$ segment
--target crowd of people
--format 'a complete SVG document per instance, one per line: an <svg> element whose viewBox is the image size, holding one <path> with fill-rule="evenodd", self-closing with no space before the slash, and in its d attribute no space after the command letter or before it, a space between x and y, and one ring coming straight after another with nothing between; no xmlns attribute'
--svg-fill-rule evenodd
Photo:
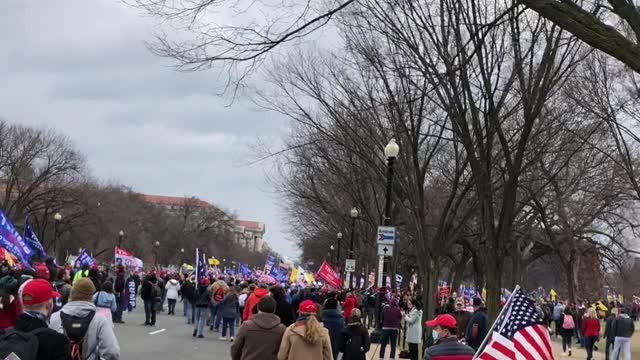
<svg viewBox="0 0 640 360"><path fill-rule="evenodd" d="M122 307L119 302L123 297L124 268L116 268L114 277L109 277L106 272L86 266L74 271L56 266L52 260L30 269L17 270L4 263L0 266L0 359L71 360L116 360L120 358L120 347L114 332L113 321L121 321Z"/></svg>
<svg viewBox="0 0 640 360"><path fill-rule="evenodd" d="M235 360L270 359L364 360L370 351L379 357L419 359L421 352L425 360L472 359L491 329L482 298L460 298L454 293L440 304L429 321L423 322L423 300L420 291L401 291L389 288L335 291L325 287L280 284L270 285L255 280L209 275L196 280L194 274L181 274L151 271L146 274L128 273L121 264L109 270L85 265L78 269L61 268L50 262L32 269L19 270L0 264L0 357L13 352L21 359L118 359L120 351L113 323L124 323L123 313L135 306L136 296L142 299L145 317L144 326L156 326L158 311L174 317L178 301L183 303L182 315L186 324L192 328L192 336L201 339L213 334L221 341L229 342L231 358ZM537 304L538 313L550 330L551 336L561 337L564 354L571 357L573 340L586 349L588 360L592 359L598 340L604 337L606 359L630 359L630 339L634 332L639 308L637 304L625 306L613 302L605 306L603 302L572 304L566 301L547 301L540 299ZM35 339L39 345L35 348L26 345Z"/></svg>

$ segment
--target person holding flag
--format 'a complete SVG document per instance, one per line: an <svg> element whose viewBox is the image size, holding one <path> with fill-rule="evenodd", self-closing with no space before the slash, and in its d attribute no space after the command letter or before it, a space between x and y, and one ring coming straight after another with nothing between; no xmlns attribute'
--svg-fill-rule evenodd
<svg viewBox="0 0 640 360"><path fill-rule="evenodd" d="M425 325L432 328L432 337L434 341L434 345L427 348L424 354L423 360L445 360L449 359L462 360L473 360L475 352L473 348L462 343L458 342L458 338L455 334L457 330L457 323L455 318L449 314L437 315L435 319L425 322Z"/></svg>

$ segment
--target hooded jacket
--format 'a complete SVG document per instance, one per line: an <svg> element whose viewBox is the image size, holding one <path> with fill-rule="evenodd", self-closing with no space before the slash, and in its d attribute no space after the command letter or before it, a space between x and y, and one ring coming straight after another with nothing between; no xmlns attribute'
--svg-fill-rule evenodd
<svg viewBox="0 0 640 360"><path fill-rule="evenodd" d="M322 314L322 318L321 319L324 326L329 332L331 342L333 357L336 358L338 351L338 340L341 332L345 326L345 320L343 316L335 309L325 309Z"/></svg>
<svg viewBox="0 0 640 360"><path fill-rule="evenodd" d="M167 282L167 283L165 287L166 293L166 298L168 299L172 299L177 300L179 295L178 293L180 289L180 285L177 279L172 279Z"/></svg>
<svg viewBox="0 0 640 360"><path fill-rule="evenodd" d="M351 311L358 306L358 302L356 297L352 295L345 299L343 306L344 310L343 315L346 319L347 318L351 315Z"/></svg>
<svg viewBox="0 0 640 360"><path fill-rule="evenodd" d="M37 355L37 360L67 360L71 358L70 351L70 344L67 337L52 330L45 330L36 334L39 345ZM42 320L26 314L22 314L17 320L15 324L15 330L26 332L30 332L37 329L43 328L47 328L47 324Z"/></svg>
<svg viewBox="0 0 640 360"><path fill-rule="evenodd" d="M306 322L296 322L288 327L284 333L278 354L278 360L333 360L330 337L327 329L321 328L322 333L321 338L315 343L311 343L304 339Z"/></svg>
<svg viewBox="0 0 640 360"><path fill-rule="evenodd" d="M405 317L407 327L406 334L406 339L408 343L419 344L422 339L422 325L421 321L422 317L422 310L418 310L417 308L413 308Z"/></svg>
<svg viewBox="0 0 640 360"><path fill-rule="evenodd" d="M231 356L232 360L276 360L282 337L286 329L286 327L280 323L279 317L274 314L264 313L258 313L249 320L244 322L239 328L234 341L231 347Z"/></svg>
<svg viewBox="0 0 640 360"><path fill-rule="evenodd" d="M402 317L401 312L396 300L392 298L387 306L385 306L382 312L382 319L383 329L400 329L400 325Z"/></svg>
<svg viewBox="0 0 640 360"><path fill-rule="evenodd" d="M181 287L181 292L182 298L192 303L196 300L194 299L195 291L195 287L191 281L187 280L185 281L184 281Z"/></svg>
<svg viewBox="0 0 640 360"><path fill-rule="evenodd" d="M227 291L223 299L218 304L218 308L217 313L219 317L226 318L236 318L238 313L238 296L234 293Z"/></svg>
<svg viewBox="0 0 640 360"><path fill-rule="evenodd" d="M84 345L82 353L87 356L86 360L118 360L120 355L120 348L112 326L106 318L96 313L89 325L85 336ZM62 312L72 316L83 317L88 315L91 311L95 311L96 307L93 303L84 301L72 301L64 305L62 309L51 316L49 327L59 333L64 334L60 313Z"/></svg>
<svg viewBox="0 0 640 360"><path fill-rule="evenodd" d="M244 322L245 321L250 319L253 313L253 309L261 298L269 294L268 289L258 287L246 300L242 318Z"/></svg>

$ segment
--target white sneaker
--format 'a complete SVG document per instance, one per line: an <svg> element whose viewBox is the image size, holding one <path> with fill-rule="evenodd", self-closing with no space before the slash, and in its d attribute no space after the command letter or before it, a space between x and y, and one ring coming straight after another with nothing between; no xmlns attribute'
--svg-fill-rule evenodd
<svg viewBox="0 0 640 360"><path fill-rule="evenodd" d="M232 342L234 341L234 337L230 337L229 341Z"/></svg>
<svg viewBox="0 0 640 360"><path fill-rule="evenodd" d="M227 339L224 337L220 336L219 339L220 341L224 341Z"/></svg>

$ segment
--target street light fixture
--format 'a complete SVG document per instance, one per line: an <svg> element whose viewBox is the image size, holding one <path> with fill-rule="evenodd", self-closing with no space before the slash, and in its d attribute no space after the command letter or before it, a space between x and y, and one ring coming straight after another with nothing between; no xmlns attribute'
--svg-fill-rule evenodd
<svg viewBox="0 0 640 360"><path fill-rule="evenodd" d="M342 232L338 232L337 235L337 264L338 268L340 267L340 263L341 257L340 259L341 241L343 236Z"/></svg>
<svg viewBox="0 0 640 360"><path fill-rule="evenodd" d="M124 231L122 230L120 230L118 234L119 236L118 243L118 247L121 248L122 246L123 237L124 235Z"/></svg>
<svg viewBox="0 0 640 360"><path fill-rule="evenodd" d="M159 241L156 241L155 244L155 265L158 266L158 260L159 248L160 244Z"/></svg>
<svg viewBox="0 0 640 360"><path fill-rule="evenodd" d="M55 224L54 231L54 236L53 251L54 257L57 257L57 245L59 234L59 225L62 219L62 215L60 213L56 212L53 217L55 222L53 223Z"/></svg>
<svg viewBox="0 0 640 360"><path fill-rule="evenodd" d="M350 211L350 215L352 219L351 234L350 242L349 255L349 259L354 259L354 238L356 221L359 216L359 212L357 208L353 207ZM350 287L352 283L352 274L350 271L347 277L348 283L348 287Z"/></svg>

